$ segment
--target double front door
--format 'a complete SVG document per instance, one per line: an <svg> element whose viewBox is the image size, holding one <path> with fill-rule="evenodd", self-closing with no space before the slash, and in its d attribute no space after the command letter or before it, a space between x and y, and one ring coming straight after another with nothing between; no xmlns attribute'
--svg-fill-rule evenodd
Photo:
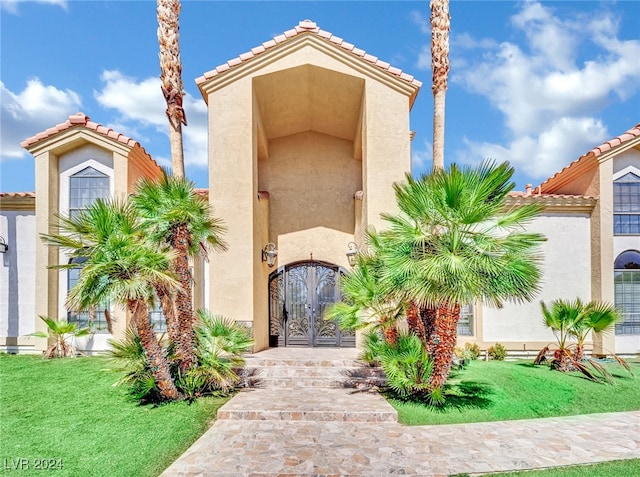
<svg viewBox="0 0 640 477"><path fill-rule="evenodd" d="M324 315L328 306L341 299L339 286L340 272L339 267L315 261L295 264L284 268L271 275L269 286L270 346L279 346L355 347L355 337L353 333L340 330L336 321L325 319Z"/></svg>

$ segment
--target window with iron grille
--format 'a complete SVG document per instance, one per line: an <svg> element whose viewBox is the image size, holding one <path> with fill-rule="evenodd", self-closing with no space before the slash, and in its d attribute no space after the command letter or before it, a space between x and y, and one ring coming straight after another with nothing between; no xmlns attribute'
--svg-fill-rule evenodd
<svg viewBox="0 0 640 477"><path fill-rule="evenodd" d="M619 255L615 261L614 268L614 287L615 305L622 313L623 319L615 327L615 333L619 335L640 334L640 252L633 250L627 250Z"/></svg>
<svg viewBox="0 0 640 477"><path fill-rule="evenodd" d="M457 324L457 334L460 336L474 336L473 323L473 305L469 304L460 306L460 316L459 320Z"/></svg>
<svg viewBox="0 0 640 477"><path fill-rule="evenodd" d="M640 176L630 172L614 181L614 235L631 235L640 234Z"/></svg>

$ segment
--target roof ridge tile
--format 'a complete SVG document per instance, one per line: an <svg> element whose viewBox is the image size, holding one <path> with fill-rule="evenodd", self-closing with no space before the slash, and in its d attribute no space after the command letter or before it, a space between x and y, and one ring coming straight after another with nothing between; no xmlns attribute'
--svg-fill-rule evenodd
<svg viewBox="0 0 640 477"><path fill-rule="evenodd" d="M241 64L251 60L268 50L294 37L304 34L312 34L328 41L355 55L356 57L361 58L386 71L386 72L407 82L418 88L422 87L422 82L416 80L414 76L405 73L399 68L393 67L387 62L383 61L339 37L327 31L320 29L317 24L309 19L306 19L299 22L296 26L250 50L206 72L195 80L198 85L211 79L219 74L226 72Z"/></svg>

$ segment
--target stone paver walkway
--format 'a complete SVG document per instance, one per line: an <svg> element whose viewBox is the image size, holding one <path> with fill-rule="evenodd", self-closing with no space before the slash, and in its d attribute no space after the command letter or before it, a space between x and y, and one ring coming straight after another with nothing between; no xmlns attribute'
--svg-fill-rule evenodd
<svg viewBox="0 0 640 477"><path fill-rule="evenodd" d="M569 417L470 424L427 426L403 426L396 422L395 411L380 395L369 393L351 393L344 389L276 389L242 391L219 410L219 418L202 437L163 473L161 477L186 476L192 477L323 476L447 476L451 474L492 472L591 463L610 460L640 458L640 412L614 413Z"/></svg>

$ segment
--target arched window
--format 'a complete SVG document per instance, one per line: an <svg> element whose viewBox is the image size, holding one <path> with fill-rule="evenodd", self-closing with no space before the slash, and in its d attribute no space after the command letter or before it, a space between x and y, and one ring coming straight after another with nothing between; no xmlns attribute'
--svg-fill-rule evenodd
<svg viewBox="0 0 640 477"><path fill-rule="evenodd" d="M640 177L632 172L628 172L615 180L613 188L614 194L614 235L629 235L640 234Z"/></svg>
<svg viewBox="0 0 640 477"><path fill-rule="evenodd" d="M92 202L98 198L104 199L109 197L110 191L109 176L91 167L87 167L82 170L72 175L69 179L69 214L71 217L75 216L85 209L90 206Z"/></svg>
<svg viewBox="0 0 640 477"><path fill-rule="evenodd" d="M615 305L623 313L623 320L615 326L616 334L640 334L640 252L633 250L628 250L619 254L614 263L614 283Z"/></svg>

